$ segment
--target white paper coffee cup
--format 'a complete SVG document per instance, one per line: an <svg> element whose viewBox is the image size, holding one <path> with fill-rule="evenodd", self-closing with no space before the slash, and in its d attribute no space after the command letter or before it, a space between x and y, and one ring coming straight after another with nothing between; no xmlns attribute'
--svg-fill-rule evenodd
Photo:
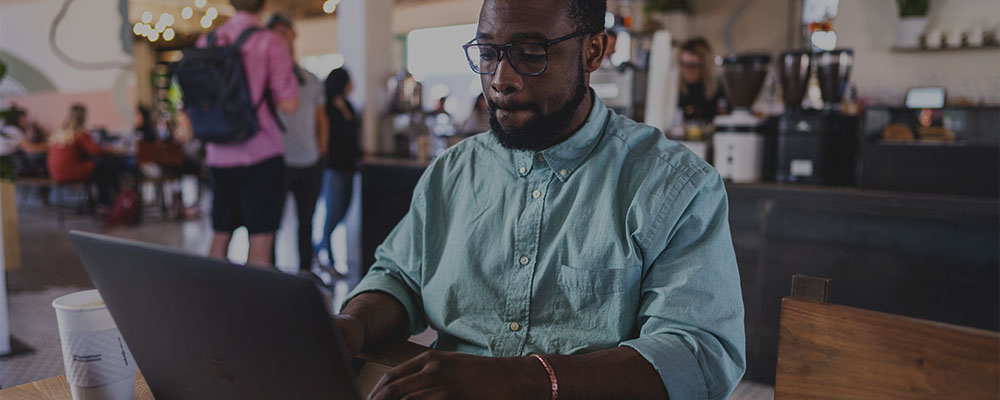
<svg viewBox="0 0 1000 400"><path fill-rule="evenodd" d="M134 388L137 369L135 362L124 340L121 336L103 300L97 290L89 290L65 295L54 300L52 304L56 312L67 380L70 384L73 400L134 400Z"/></svg>

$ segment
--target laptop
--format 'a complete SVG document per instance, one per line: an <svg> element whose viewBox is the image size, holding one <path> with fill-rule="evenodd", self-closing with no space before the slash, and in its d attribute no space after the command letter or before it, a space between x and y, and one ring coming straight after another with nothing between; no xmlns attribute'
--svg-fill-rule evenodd
<svg viewBox="0 0 1000 400"><path fill-rule="evenodd" d="M320 292L310 280L274 271L235 265L224 261L182 253L165 247L74 231L70 238L94 284L99 291L151 390L157 400L186 399L360 399L342 337L332 323Z"/></svg>

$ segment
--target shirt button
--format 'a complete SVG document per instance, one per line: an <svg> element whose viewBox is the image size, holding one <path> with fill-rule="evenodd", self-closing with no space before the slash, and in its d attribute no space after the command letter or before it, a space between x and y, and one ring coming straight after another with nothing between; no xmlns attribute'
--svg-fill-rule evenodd
<svg viewBox="0 0 1000 400"><path fill-rule="evenodd" d="M530 261L530 259L528 257L524 256L522 256L519 261L522 265L527 265Z"/></svg>
<svg viewBox="0 0 1000 400"><path fill-rule="evenodd" d="M509 329L512 331L519 331L521 328L520 324L516 322L511 322L509 325Z"/></svg>
<svg viewBox="0 0 1000 400"><path fill-rule="evenodd" d="M537 159L540 161L544 161L544 155L542 153L538 153L537 155Z"/></svg>
<svg viewBox="0 0 1000 400"><path fill-rule="evenodd" d="M560 175L564 176L564 177L568 175L568 171L565 169L563 169L560 171Z"/></svg>
<svg viewBox="0 0 1000 400"><path fill-rule="evenodd" d="M536 199L540 198L542 194L539 190L534 190L532 194L532 197Z"/></svg>
<svg viewBox="0 0 1000 400"><path fill-rule="evenodd" d="M521 167L519 170L519 173L523 175L524 174L528 171L527 170L525 167Z"/></svg>

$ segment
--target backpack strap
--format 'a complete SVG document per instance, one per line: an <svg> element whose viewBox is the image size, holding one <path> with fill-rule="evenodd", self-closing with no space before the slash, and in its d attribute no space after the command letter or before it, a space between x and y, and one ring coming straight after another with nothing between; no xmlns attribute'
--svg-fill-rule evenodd
<svg viewBox="0 0 1000 400"><path fill-rule="evenodd" d="M217 47L215 42L216 36L216 32L217 31L213 30L207 33L206 38L206 42L207 46L205 47Z"/></svg>
<svg viewBox="0 0 1000 400"><path fill-rule="evenodd" d="M286 129L279 116L270 91L269 87L265 84L264 92L262 97L258 103L254 107L255 113L261 106L266 104L268 109L277 125L283 133ZM239 36L235 42L233 42L232 47L236 49L241 49L246 40L254 33L260 29L260 27L252 26L245 29Z"/></svg>
<svg viewBox="0 0 1000 400"><path fill-rule="evenodd" d="M256 32L259 28L255 26L252 26L247 28L243 31L241 33L238 37L235 42L233 42L232 46L238 49L240 49L244 43L252 34Z"/></svg>

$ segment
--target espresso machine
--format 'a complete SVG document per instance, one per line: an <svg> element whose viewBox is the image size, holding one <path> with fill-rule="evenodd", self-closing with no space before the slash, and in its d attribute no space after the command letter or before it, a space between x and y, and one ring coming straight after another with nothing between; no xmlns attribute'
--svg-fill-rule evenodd
<svg viewBox="0 0 1000 400"><path fill-rule="evenodd" d="M715 131L712 140L714 154L713 164L723 178L735 182L753 182L761 180L764 166L765 138L761 130L762 120L751 114L751 108L765 81L771 57L766 54L737 54L718 58L716 62L721 82L733 109L731 114L718 116L714 119Z"/></svg>
<svg viewBox="0 0 1000 400"><path fill-rule="evenodd" d="M778 69L785 106L785 113L767 120L767 153L765 167L768 176L778 182L835 185L850 185L854 183L857 144L858 118L841 113L841 106L853 60L853 51L845 49L812 53L805 51L788 51L780 54ZM824 105L822 110L804 110L801 104L814 69L817 76Z"/></svg>

